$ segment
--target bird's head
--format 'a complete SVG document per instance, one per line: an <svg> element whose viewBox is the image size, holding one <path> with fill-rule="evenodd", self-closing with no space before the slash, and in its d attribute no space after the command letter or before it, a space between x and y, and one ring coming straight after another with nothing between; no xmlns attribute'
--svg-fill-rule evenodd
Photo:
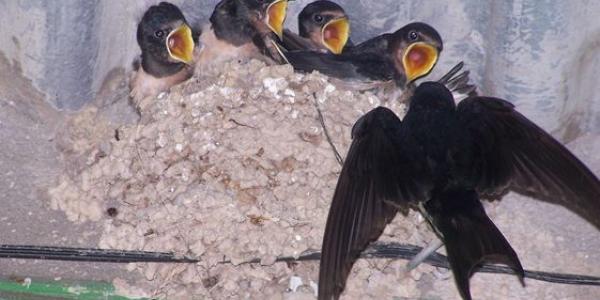
<svg viewBox="0 0 600 300"><path fill-rule="evenodd" d="M146 11L138 25L137 34L137 41L143 53L145 52L155 59L164 63L181 63L190 64L193 59L193 53L195 45L192 35L192 31L181 11L174 5L167 2L162 2L158 5L152 6Z"/></svg>
<svg viewBox="0 0 600 300"><path fill-rule="evenodd" d="M443 48L442 40L438 32L432 27L426 23L415 22L405 26L390 35L391 40L389 44L390 52L394 53L393 60L397 70L401 73L405 74L406 84L411 83L420 78L430 73L437 62L440 54Z"/></svg>
<svg viewBox="0 0 600 300"><path fill-rule="evenodd" d="M299 34L303 37L310 39L317 44L321 45L334 54L338 54L342 52L350 36L350 24L349 19L342 7L333 2L325 0L320 0L308 4L300 13L298 17Z"/></svg>

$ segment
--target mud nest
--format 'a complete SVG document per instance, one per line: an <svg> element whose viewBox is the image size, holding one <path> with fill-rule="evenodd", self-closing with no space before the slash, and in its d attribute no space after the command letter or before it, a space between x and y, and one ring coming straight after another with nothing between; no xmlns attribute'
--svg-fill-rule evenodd
<svg viewBox="0 0 600 300"><path fill-rule="evenodd" d="M351 127L362 114L379 105L387 106L400 115L405 114L405 105L396 101L382 100L370 92L353 92L339 89L324 76L317 74L295 74L290 66L266 66L257 60L246 63L233 62L219 68L208 69L167 93L136 103L141 117L137 123L112 129L95 116L97 109L89 109L75 117L70 124L71 135L77 136L71 143L71 151L79 155L80 166L71 168L49 192L52 208L63 210L72 222L103 222L103 232L98 246L104 248L173 252L197 257L202 261L196 265L150 264L130 264L127 269L143 273L145 280L130 282L117 278L114 282L123 294L173 299L195 297L260 299L270 297L292 299L316 297L318 262L274 263L276 256L297 256L307 249L320 249L329 206L341 168L319 122L317 108L321 110L333 143L343 157L349 147ZM400 272L405 262L359 260L353 269L345 293L354 299L401 297L415 298L421 295L417 283L423 272L436 272L431 268L421 268L409 274ZM434 237L418 214L410 213L394 220L380 239L424 244ZM252 258L261 258L261 264L244 264Z"/></svg>

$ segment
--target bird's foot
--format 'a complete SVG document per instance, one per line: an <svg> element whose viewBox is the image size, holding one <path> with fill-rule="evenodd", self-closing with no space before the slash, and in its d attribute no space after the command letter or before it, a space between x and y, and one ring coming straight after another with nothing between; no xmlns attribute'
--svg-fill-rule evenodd
<svg viewBox="0 0 600 300"><path fill-rule="evenodd" d="M432 254L441 247L443 246L443 242L439 239L436 239L431 242L409 261L406 266L406 271L409 272L414 269L424 261Z"/></svg>

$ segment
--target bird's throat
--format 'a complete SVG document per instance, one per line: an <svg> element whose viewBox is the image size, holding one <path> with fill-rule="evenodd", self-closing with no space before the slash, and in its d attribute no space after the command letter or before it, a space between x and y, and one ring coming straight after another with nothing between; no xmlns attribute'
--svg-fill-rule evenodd
<svg viewBox="0 0 600 300"><path fill-rule="evenodd" d="M185 67L185 63L162 62L153 57L149 54L143 51L141 65L144 71L149 74L157 78L161 78L173 75L180 71Z"/></svg>

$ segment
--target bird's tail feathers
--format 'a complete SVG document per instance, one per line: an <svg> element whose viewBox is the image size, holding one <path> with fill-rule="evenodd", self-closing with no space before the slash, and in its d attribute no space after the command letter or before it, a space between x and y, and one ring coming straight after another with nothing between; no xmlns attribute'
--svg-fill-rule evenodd
<svg viewBox="0 0 600 300"><path fill-rule="evenodd" d="M448 257L458 289L463 299L467 300L471 299L469 287L469 279L478 266L483 262L492 262L504 264L512 268L523 284L524 271L516 253L503 235L487 215L475 191L457 190L440 192L438 196L433 198L424 205L428 218L444 242Z"/></svg>

